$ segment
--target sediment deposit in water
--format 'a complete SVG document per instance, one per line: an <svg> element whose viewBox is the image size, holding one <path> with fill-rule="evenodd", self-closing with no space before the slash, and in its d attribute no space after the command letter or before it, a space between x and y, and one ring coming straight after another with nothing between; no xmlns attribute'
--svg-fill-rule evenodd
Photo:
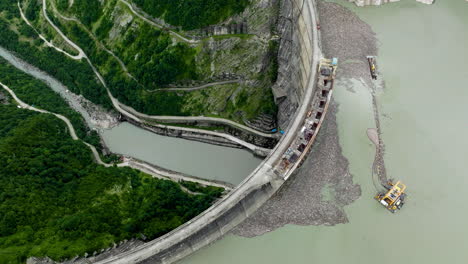
<svg viewBox="0 0 468 264"><path fill-rule="evenodd" d="M322 23L322 40L324 53L328 56L338 57L340 60L340 65L338 75L338 79L345 82L349 82L352 79L363 83L368 89L372 97L375 123L378 142L376 149L375 161L372 167L372 173L375 173L380 181L380 185L384 185L388 182L384 159L385 146L381 136L381 130L378 105L376 95L384 89L385 85L383 81L383 77L379 75L377 81L372 80L369 70L369 66L366 57L370 55L378 55L377 40L376 35L368 24L363 21L351 11L338 4L320 1L318 5L320 16ZM352 84L347 87L351 89Z"/></svg>
<svg viewBox="0 0 468 264"><path fill-rule="evenodd" d="M361 193L359 185L354 184L350 173L347 159L343 156L339 142L336 118L337 104L333 103L330 107L320 132L310 154L302 166L295 175L293 175L277 193L255 213L234 229L233 234L249 237L260 235L274 230L286 224L307 225L332 225L349 222L343 209L343 207L358 199Z"/></svg>
<svg viewBox="0 0 468 264"><path fill-rule="evenodd" d="M352 80L357 80L367 87L372 99L375 124L375 128L369 128L376 131L376 139L378 140L375 157L371 172L378 176L381 185L385 185L388 181L384 160L385 146L381 136L382 132L377 97L385 88L382 73L378 71L378 80L372 80L369 69L369 66L366 57L370 55L378 55L377 40L376 35L368 24L363 21L351 11L338 4L319 1L319 12L322 23L322 37L324 53L328 56L339 57L341 62L338 75L338 79L346 83ZM352 85L347 85L346 89L352 89Z"/></svg>

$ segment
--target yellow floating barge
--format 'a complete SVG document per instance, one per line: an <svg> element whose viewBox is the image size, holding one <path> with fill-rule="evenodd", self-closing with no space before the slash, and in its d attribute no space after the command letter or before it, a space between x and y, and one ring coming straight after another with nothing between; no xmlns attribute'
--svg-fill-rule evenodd
<svg viewBox="0 0 468 264"><path fill-rule="evenodd" d="M375 199L379 201L383 206L393 213L402 208L406 196L405 192L406 188L406 185L405 185L399 181L398 181L394 184L390 182L389 181L389 185L392 187L385 193L381 193L375 196Z"/></svg>
<svg viewBox="0 0 468 264"><path fill-rule="evenodd" d="M373 56L367 56L367 58L369 65L370 70L372 79L377 80L377 74L376 67L375 62L376 64L376 58Z"/></svg>

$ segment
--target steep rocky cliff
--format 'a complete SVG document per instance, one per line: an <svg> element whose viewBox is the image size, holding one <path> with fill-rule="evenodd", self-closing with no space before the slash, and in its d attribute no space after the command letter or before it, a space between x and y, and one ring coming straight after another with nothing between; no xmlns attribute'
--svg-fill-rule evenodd
<svg viewBox="0 0 468 264"><path fill-rule="evenodd" d="M397 2L401 1L399 0L348 0L349 2L353 2L358 6L377 5L382 5L386 3ZM433 0L417 0L415 1L427 4L431 4L435 1Z"/></svg>

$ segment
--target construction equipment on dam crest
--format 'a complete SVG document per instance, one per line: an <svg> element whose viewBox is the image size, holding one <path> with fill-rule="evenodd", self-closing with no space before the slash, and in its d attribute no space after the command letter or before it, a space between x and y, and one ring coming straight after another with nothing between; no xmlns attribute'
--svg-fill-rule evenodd
<svg viewBox="0 0 468 264"><path fill-rule="evenodd" d="M281 162L275 170L276 174L286 180L287 180L293 171L302 164L306 155L310 152L312 146L317 136L331 100L333 90L333 86L336 74L336 70L338 66L338 61L337 57L332 59L322 59L319 64L318 71L319 75L317 79L316 96L311 105L300 130L295 140L292 142L290 147L283 153Z"/></svg>
<svg viewBox="0 0 468 264"><path fill-rule="evenodd" d="M334 79L336 75L336 72L338 61L337 57L332 59L321 59L319 65L318 69L321 76L322 76L328 81L330 81Z"/></svg>

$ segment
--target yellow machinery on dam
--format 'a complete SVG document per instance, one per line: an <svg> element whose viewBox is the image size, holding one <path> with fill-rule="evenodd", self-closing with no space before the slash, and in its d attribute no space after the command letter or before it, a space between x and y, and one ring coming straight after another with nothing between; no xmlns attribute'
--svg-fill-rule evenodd
<svg viewBox="0 0 468 264"><path fill-rule="evenodd" d="M379 201L383 206L393 213L402 208L406 196L405 192L406 188L406 185L405 185L399 181L398 181L394 184L391 182L387 183L391 186L386 193L380 193L375 196L375 199Z"/></svg>
<svg viewBox="0 0 468 264"><path fill-rule="evenodd" d="M320 74L320 76L328 81L335 79L338 61L337 57L332 59L321 59L319 65L318 70Z"/></svg>

